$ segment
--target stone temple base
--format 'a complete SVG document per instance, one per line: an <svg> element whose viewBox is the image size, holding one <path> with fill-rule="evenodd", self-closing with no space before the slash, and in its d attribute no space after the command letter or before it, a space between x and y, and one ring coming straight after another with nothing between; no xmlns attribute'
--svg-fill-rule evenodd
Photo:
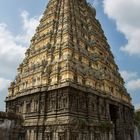
<svg viewBox="0 0 140 140"><path fill-rule="evenodd" d="M17 107L22 104L22 113L24 117L24 127L26 130L26 139L29 140L133 140L133 108L129 105L123 102L114 99L110 97L105 94L97 92L98 91L83 90L73 87L65 87L61 88L43 92L37 92L21 98L17 98L14 102L9 100L7 103L7 112L10 108L16 111Z"/></svg>

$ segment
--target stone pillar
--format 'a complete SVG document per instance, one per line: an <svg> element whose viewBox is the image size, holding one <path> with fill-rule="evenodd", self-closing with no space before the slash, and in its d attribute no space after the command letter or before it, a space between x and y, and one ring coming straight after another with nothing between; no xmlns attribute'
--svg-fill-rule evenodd
<svg viewBox="0 0 140 140"><path fill-rule="evenodd" d="M30 140L34 140L34 130L31 130L30 139Z"/></svg>
<svg viewBox="0 0 140 140"><path fill-rule="evenodd" d="M94 132L91 132L91 135L90 140L94 140Z"/></svg>
<svg viewBox="0 0 140 140"><path fill-rule="evenodd" d="M114 127L109 133L109 140L115 140L115 136Z"/></svg>
<svg viewBox="0 0 140 140"><path fill-rule="evenodd" d="M38 132L38 140L42 140L42 133L40 132Z"/></svg>
<svg viewBox="0 0 140 140"><path fill-rule="evenodd" d="M59 140L58 135L57 131L56 133L55 131L55 140Z"/></svg>
<svg viewBox="0 0 140 140"><path fill-rule="evenodd" d="M67 130L67 140L70 140L70 132L71 131Z"/></svg>
<svg viewBox="0 0 140 140"><path fill-rule="evenodd" d="M31 103L31 112L34 112L34 100L32 100Z"/></svg>
<svg viewBox="0 0 140 140"><path fill-rule="evenodd" d="M27 136L26 134L27 140L31 140L30 137L30 130L27 130Z"/></svg>
<svg viewBox="0 0 140 140"><path fill-rule="evenodd" d="M33 140L36 140L36 131L34 129L34 133Z"/></svg>
<svg viewBox="0 0 140 140"><path fill-rule="evenodd" d="M26 101L24 101L23 106L23 114L26 113Z"/></svg>

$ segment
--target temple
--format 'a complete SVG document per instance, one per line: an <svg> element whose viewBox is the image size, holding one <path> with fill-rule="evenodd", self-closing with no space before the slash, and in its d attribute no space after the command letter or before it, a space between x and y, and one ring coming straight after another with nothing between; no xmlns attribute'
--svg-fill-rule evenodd
<svg viewBox="0 0 140 140"><path fill-rule="evenodd" d="M30 45L25 54L25 57L23 61L19 66L17 70L17 75L15 79L11 84L9 88L9 93L6 99L6 111L22 115L24 119L23 126L26 131L26 139L29 140L133 140L134 131L133 106L131 103L131 98L124 86L124 81L119 72L118 66L116 64L100 22L96 18L96 9L84 0L50 0L45 10L42 18L31 41Z"/></svg>

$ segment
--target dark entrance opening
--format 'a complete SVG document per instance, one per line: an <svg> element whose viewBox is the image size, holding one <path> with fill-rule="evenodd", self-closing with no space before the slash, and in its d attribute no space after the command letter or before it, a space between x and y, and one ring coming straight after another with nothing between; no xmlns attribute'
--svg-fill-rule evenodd
<svg viewBox="0 0 140 140"><path fill-rule="evenodd" d="M114 127L115 139L116 139L117 134L116 131L117 133L116 129L117 125L117 120L119 116L118 111L119 110L118 106L111 104L110 103L109 108L110 118L113 123Z"/></svg>
<svg viewBox="0 0 140 140"><path fill-rule="evenodd" d="M110 118L113 123L116 123L116 121L118 117L118 106L111 104L109 106Z"/></svg>

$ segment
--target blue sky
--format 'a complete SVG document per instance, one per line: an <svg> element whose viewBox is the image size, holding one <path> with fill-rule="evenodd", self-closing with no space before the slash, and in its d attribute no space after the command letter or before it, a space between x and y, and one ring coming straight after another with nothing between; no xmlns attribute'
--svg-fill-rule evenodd
<svg viewBox="0 0 140 140"><path fill-rule="evenodd" d="M129 4L127 0L93 0L95 1L87 0L96 7L97 17L100 21L109 43L112 51L115 57L116 63L118 64L120 71L126 82L126 86L133 99L133 102L136 108L140 107L140 93L139 95L140 87L140 45L139 47L140 41L140 17L139 12L140 6L140 2L135 0L129 0ZM13 1L5 0L1 0L0 3L0 110L4 110L4 105L3 101L7 95L7 88L10 81L13 80L16 74L16 69L24 57L24 53L26 49L29 45L29 42L33 34L35 29L38 24L39 19L45 8L47 4L48 0L40 0L42 1L36 0L11 0Z"/></svg>

